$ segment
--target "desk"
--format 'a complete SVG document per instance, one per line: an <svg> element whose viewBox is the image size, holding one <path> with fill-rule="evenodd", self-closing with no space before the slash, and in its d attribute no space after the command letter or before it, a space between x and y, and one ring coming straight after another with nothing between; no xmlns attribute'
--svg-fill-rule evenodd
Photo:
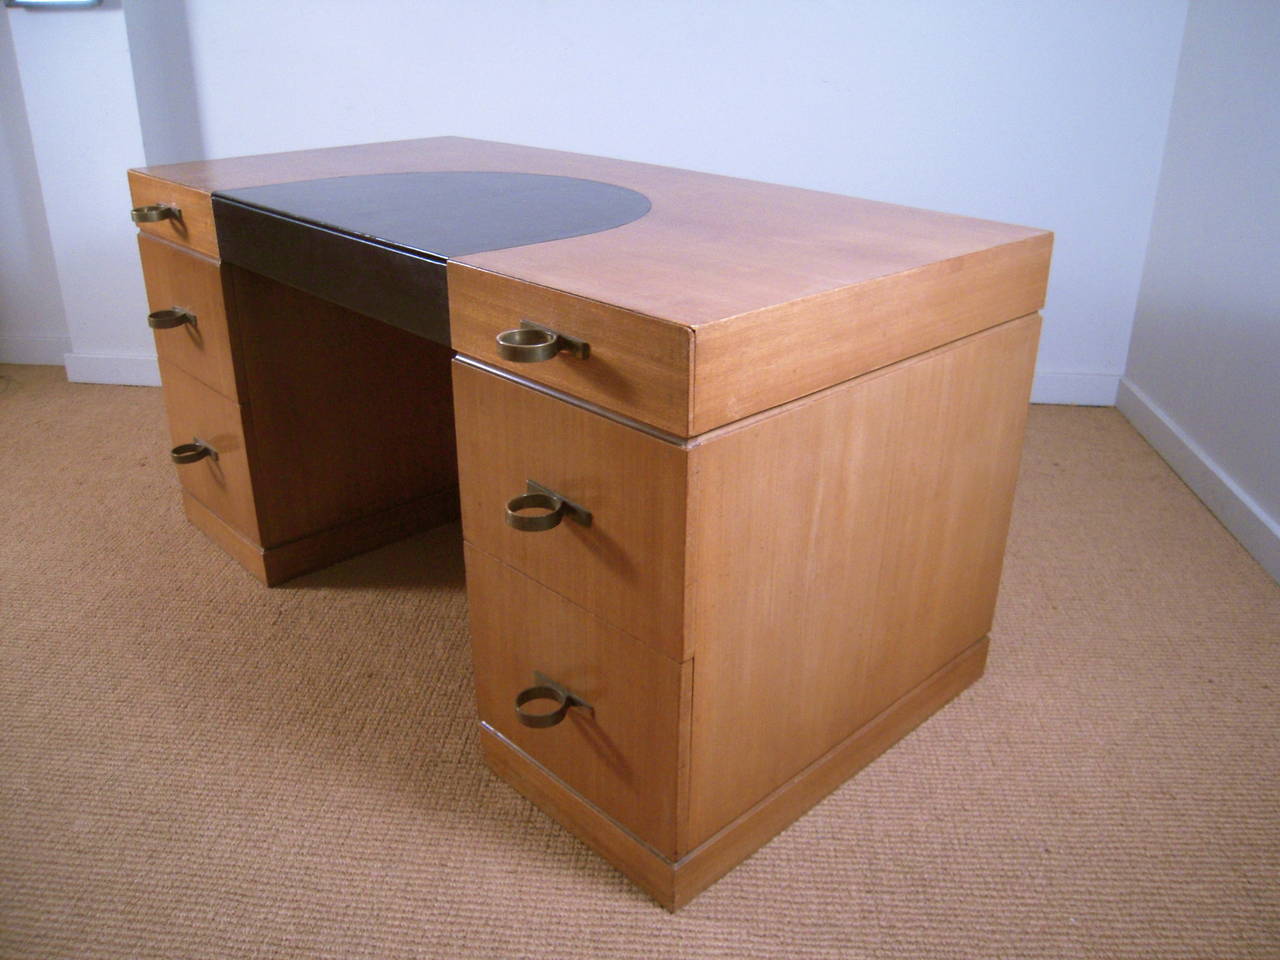
<svg viewBox="0 0 1280 960"><path fill-rule="evenodd" d="M129 172L184 505L190 520L269 585L462 513L478 709L487 764L670 909L680 907L981 675L1002 562L1052 242L1045 231L668 168L457 138L439 138L166 166Z"/></svg>

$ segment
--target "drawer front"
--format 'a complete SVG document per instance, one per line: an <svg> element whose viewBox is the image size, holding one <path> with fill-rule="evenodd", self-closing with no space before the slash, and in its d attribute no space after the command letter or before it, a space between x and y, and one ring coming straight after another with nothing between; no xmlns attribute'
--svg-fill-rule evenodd
<svg viewBox="0 0 1280 960"><path fill-rule="evenodd" d="M133 208L163 205L173 208L177 216L136 224L143 233L188 247L217 260L219 256L210 193L132 170L128 174Z"/></svg>
<svg viewBox="0 0 1280 960"><path fill-rule="evenodd" d="M689 436L690 357L691 333L686 327L452 262L447 265L451 338L455 350L680 437ZM515 362L501 356L496 339L501 332L518 329L526 320L589 343L589 354L584 360L565 353L537 362Z"/></svg>
<svg viewBox="0 0 1280 960"><path fill-rule="evenodd" d="M686 450L569 403L455 360L453 377L464 538L672 658L684 660L684 571ZM552 529L536 531L514 529L507 521L507 502L525 493L531 480L592 513L590 527L566 518Z"/></svg>
<svg viewBox="0 0 1280 960"><path fill-rule="evenodd" d="M232 400L240 399L233 353L232 333L229 329L221 264L141 233L138 239L146 286L149 309L154 312L178 308L194 316L194 322L154 331L158 358L180 368Z"/></svg>
<svg viewBox="0 0 1280 960"><path fill-rule="evenodd" d="M172 442L174 446L190 443L196 437L217 450L217 456L177 465L178 477L184 489L227 523L255 543L262 545L252 491L245 437L244 409L174 365L162 361L160 367Z"/></svg>
<svg viewBox="0 0 1280 960"><path fill-rule="evenodd" d="M674 860L678 754L678 731L682 692L682 665L657 654L568 601L469 544L465 552L477 705L480 719L647 843ZM537 684L535 671L591 704L592 712L571 708L555 726L531 729L516 718L516 695ZM539 700L525 705L527 711L545 712L555 707L554 701Z"/></svg>

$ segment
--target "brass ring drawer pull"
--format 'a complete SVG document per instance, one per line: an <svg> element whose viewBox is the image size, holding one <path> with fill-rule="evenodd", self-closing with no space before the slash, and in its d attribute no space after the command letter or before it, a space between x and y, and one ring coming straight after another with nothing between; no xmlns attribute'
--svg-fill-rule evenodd
<svg viewBox="0 0 1280 960"><path fill-rule="evenodd" d="M174 305L171 309L155 311L148 315L148 325L155 330L175 328L187 324L195 326L197 318L194 314Z"/></svg>
<svg viewBox="0 0 1280 960"><path fill-rule="evenodd" d="M580 708L590 715L594 716L594 709L590 704L567 689L539 672L534 672L536 684L519 692L515 699L515 711L518 721L525 726L533 728L547 728L559 724L565 717L571 708ZM528 702L543 700L554 702L558 705L554 711L540 713L527 711L523 708Z"/></svg>
<svg viewBox="0 0 1280 960"><path fill-rule="evenodd" d="M527 532L535 532L549 530L557 526L566 516L583 526L592 526L592 513L550 489L530 480L527 484L527 492L508 501L506 507L506 523L514 529ZM526 514L519 511L533 509L545 511L537 514Z"/></svg>
<svg viewBox="0 0 1280 960"><path fill-rule="evenodd" d="M161 203L132 208L131 213L132 222L140 223L156 222L167 219L180 219L181 215L180 208L167 204Z"/></svg>
<svg viewBox="0 0 1280 960"><path fill-rule="evenodd" d="M508 525L518 530L530 532L550 530L559 524L565 513L564 501L543 493L527 493L508 500L506 518ZM517 512L529 509L539 509L547 512L530 515Z"/></svg>
<svg viewBox="0 0 1280 960"><path fill-rule="evenodd" d="M524 689L515 697L515 707L517 718L523 725L533 728L545 728L553 726L561 722L567 714L569 707L568 699L563 689L546 685L539 685ZM558 703L556 710L546 713L534 713L523 710L525 704L538 700L549 700Z"/></svg>
<svg viewBox="0 0 1280 960"><path fill-rule="evenodd" d="M177 464L186 464L193 463L208 457L216 460L218 455L216 449L197 437L191 442L174 447L171 451L171 460Z"/></svg>
<svg viewBox="0 0 1280 960"><path fill-rule="evenodd" d="M587 359L591 350L587 342L558 332L530 321L522 321L520 328L500 332L496 338L499 355L513 362L529 363L550 360L563 351L581 359Z"/></svg>

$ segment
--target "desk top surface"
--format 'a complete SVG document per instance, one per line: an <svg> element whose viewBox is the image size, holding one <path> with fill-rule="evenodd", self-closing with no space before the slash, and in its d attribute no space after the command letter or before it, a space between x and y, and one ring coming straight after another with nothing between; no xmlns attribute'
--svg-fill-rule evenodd
<svg viewBox="0 0 1280 960"><path fill-rule="evenodd" d="M1046 231L807 190L612 159L453 137L443 137L151 167L145 174L409 249L420 249L472 266L678 323L697 326L1009 244L1048 241ZM382 213L384 223L370 225L370 208L353 184L390 183L415 202ZM513 205L485 174L503 174L528 200ZM339 187L337 202L324 187L320 180ZM475 211L506 210L496 218ZM447 173L453 176L395 176Z"/></svg>
<svg viewBox="0 0 1280 960"><path fill-rule="evenodd" d="M649 213L650 203L642 193L612 184L580 178L542 174L483 171L436 171L366 174L299 181L220 191L218 196L294 219L443 261L477 253L585 235L625 225Z"/></svg>

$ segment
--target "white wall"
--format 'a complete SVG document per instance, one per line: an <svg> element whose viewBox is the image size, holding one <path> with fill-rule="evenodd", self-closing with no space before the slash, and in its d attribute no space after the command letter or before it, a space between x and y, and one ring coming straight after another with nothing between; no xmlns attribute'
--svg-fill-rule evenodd
<svg viewBox="0 0 1280 960"><path fill-rule="evenodd" d="M170 161L188 149L218 156L452 133L677 165L1052 228L1058 236L1036 391L1037 400L1111 403L1124 365L1173 87L1187 0L1079 0L1066 4L1021 0L700 0L487 0L483 3L401 0L354 4L346 0L126 0L129 34L140 84L141 130L151 162ZM92 331L78 327L70 301L75 349L129 356L145 349L121 303L105 304ZM71 49L51 30L39 47L48 66L26 57L22 69L45 73ZM114 184L124 164L117 149L97 162ZM125 232L111 236L113 262L127 260ZM46 119L29 106L34 131Z"/></svg>
<svg viewBox="0 0 1280 960"><path fill-rule="evenodd" d="M1280 580L1280 70L1280 4L1263 0L1216 0L1193 4L1188 21L1150 245L1120 407L1273 576Z"/></svg>
<svg viewBox="0 0 1280 960"><path fill-rule="evenodd" d="M125 9L125 26L147 165L167 164L206 158L196 81L191 66L190 32L183 0L128 0Z"/></svg>
<svg viewBox="0 0 1280 960"><path fill-rule="evenodd" d="M0 17L0 252L0 358L0 362L59 364L70 346L62 300L21 86L7 18Z"/></svg>
<svg viewBox="0 0 1280 960"><path fill-rule="evenodd" d="M142 142L122 10L116 5L92 9L48 10L6 9L36 167L71 348L64 358L70 378L89 381L158 383L145 299L128 211L130 206L124 171L143 162ZM19 314L11 323L30 326L35 318ZM30 302L32 286L28 283L18 303ZM53 290L34 288L38 297L52 299ZM49 318L48 331L62 330L57 318Z"/></svg>

